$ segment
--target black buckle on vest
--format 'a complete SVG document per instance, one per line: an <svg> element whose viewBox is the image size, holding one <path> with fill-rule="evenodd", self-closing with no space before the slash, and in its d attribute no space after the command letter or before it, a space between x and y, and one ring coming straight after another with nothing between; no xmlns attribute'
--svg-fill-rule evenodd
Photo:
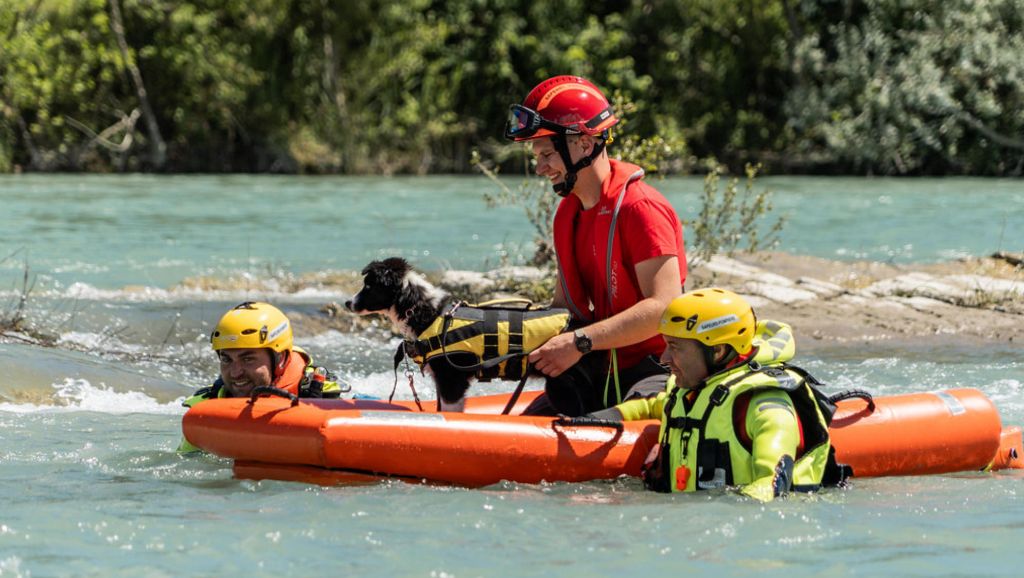
<svg viewBox="0 0 1024 578"><path fill-rule="evenodd" d="M709 399L709 403L714 406L719 406L725 401L728 396L729 392L728 388L717 386L710 395Z"/></svg>
<svg viewBox="0 0 1024 578"><path fill-rule="evenodd" d="M453 317L457 309L461 307L465 302L458 300L453 302L443 314L443 317L450 319Z"/></svg>
<svg viewBox="0 0 1024 578"><path fill-rule="evenodd" d="M685 431L685 430L692 429L699 424L699 420L684 416L682 417L673 417L668 419L667 423L667 427L671 429L677 429Z"/></svg>

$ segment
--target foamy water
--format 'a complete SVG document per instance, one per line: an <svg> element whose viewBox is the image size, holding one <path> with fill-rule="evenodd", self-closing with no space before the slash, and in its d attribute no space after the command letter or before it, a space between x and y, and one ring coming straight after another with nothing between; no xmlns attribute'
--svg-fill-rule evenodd
<svg viewBox="0 0 1024 578"><path fill-rule="evenodd" d="M761 505L724 492L666 496L645 492L637 480L529 485L505 483L477 490L386 481L335 487L233 478L230 461L206 455L179 457L181 400L214 377L218 366L207 341L212 325L225 310L243 299L267 298L287 310L315 316L323 303L347 297L313 283L295 288L272 280L356 270L373 258L400 254L425 269L452 267L478 270L529 255L532 231L517 208L487 211L479 197L488 182L476 178L378 179L254 177L87 177L77 176L0 177L0 260L0 293L0 319L18 299L25 263L36 281L25 311L29 325L56 337L56 348L0 342L0 576L286 576L302 574L426 577L675 574L726 576L1019 576L1020 527L1024 527L1024 477L1017 471L854 481L853 487ZM1024 249L1024 184L1018 181L971 179L785 179L765 180L777 192L775 204L791 218L781 248L798 254L913 262ZM1019 343L960 349L868 343L802 352L797 359L834 390L856 387L883 395L976 386L994 400L1005 424L1024 424L1024 354ZM364 396L387 397L396 383L391 361L398 341L379 328L362 333L300 332L295 340ZM659 183L685 219L695 218L700 179L675 179ZM436 399L430 381L414 370L416 389L422 400ZM471 394L508 392L514 383L475 384ZM396 398L412 399L404 368L398 369ZM238 288L213 281L239 278Z"/></svg>
<svg viewBox="0 0 1024 578"><path fill-rule="evenodd" d="M683 572L729 576L785 575L1016 576L1018 528L1024 521L1024 476L1017 472L858 480L850 487L763 505L721 492L672 497L645 492L637 480L572 484L502 484L475 490L387 481L336 488L287 482L234 480L229 461L209 456L180 457L174 451L180 436L180 398L163 402L143 393L65 376L50 385L55 402L43 404L0 403L0 501L6 505L0 515L0 568L9 575L276 575L306 572L428 576L538 576L569 568L574 574L604 576L634 572ZM1024 423L1024 360L999 358L980 351L950 360L926 356L806 357L804 365L833 388L861 387L884 395L970 385L982 389L998 404L1004 423ZM358 393L384 397L393 385L389 356L365 356L371 338L330 332L306 339L312 349L331 348L331 358L348 360L341 371ZM477 385L473 392L510 391L513 383ZM416 376L422 398L433 398L427 381ZM411 399L400 373L396 397Z"/></svg>
<svg viewBox="0 0 1024 578"><path fill-rule="evenodd" d="M0 403L0 412L21 413L76 413L82 411L96 412L117 415L140 413L164 415L184 413L181 407L184 396L167 403L162 403L140 391L117 392L103 385L96 386L83 379L64 378L63 382L53 385L53 404L30 404Z"/></svg>

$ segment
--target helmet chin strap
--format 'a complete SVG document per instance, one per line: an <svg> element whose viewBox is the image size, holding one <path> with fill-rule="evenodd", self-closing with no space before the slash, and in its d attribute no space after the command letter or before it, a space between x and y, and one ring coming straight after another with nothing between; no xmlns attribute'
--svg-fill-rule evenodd
<svg viewBox="0 0 1024 578"><path fill-rule="evenodd" d="M568 135L560 134L553 137L553 143L556 150L559 154L566 168L566 175L563 182L553 185L553 189L559 196L564 198L571 193L577 179L577 173L585 168L589 167L605 148L606 144L606 140L599 140L590 154L574 164L568 146Z"/></svg>

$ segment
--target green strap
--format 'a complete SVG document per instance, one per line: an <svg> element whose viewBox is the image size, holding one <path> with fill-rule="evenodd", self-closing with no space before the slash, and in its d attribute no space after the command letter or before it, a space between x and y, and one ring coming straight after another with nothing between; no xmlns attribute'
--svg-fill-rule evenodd
<svg viewBox="0 0 1024 578"><path fill-rule="evenodd" d="M619 377L617 359L617 350L613 348L610 351L610 365L609 370L606 375L606 380L604 390L603 401L607 403L608 397L608 390L613 374L616 391L616 405L622 403L622 396Z"/></svg>

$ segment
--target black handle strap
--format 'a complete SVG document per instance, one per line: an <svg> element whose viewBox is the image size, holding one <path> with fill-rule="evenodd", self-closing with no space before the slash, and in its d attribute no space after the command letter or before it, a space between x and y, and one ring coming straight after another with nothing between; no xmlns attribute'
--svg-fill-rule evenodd
<svg viewBox="0 0 1024 578"><path fill-rule="evenodd" d="M870 411L874 411L875 405L872 394L866 391L857 389L852 389L840 392L828 397L828 401L833 404L844 400L857 398L867 401L867 406Z"/></svg>
<svg viewBox="0 0 1024 578"><path fill-rule="evenodd" d="M294 407L299 403L299 397L283 389L268 385L266 386L258 386L253 389L250 396L249 404L253 404L261 394L267 394L284 398L291 400L291 406Z"/></svg>
<svg viewBox="0 0 1024 578"><path fill-rule="evenodd" d="M502 415L508 415L517 402L523 390L533 364L529 364L526 370L517 385L513 393L502 412Z"/></svg>
<svg viewBox="0 0 1024 578"><path fill-rule="evenodd" d="M605 419L582 416L576 417L572 417L560 415L552 422L555 425L575 427L579 426L586 427L602 427L611 428L621 432L624 428L623 422L614 420Z"/></svg>

